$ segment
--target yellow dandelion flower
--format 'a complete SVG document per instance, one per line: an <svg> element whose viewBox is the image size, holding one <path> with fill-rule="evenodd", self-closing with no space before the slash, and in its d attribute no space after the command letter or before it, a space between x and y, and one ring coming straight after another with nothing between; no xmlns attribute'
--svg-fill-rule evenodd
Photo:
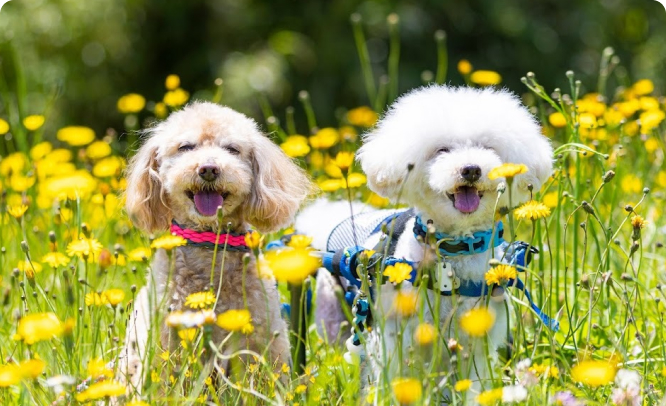
<svg viewBox="0 0 666 406"><path fill-rule="evenodd" d="M542 199L544 204L545 205L549 208L553 208L557 207L559 199L559 196L557 192L551 192L546 194L545 194Z"/></svg>
<svg viewBox="0 0 666 406"><path fill-rule="evenodd" d="M125 293L123 290L115 288L116 289L110 289L103 291L101 295L105 298L108 303L115 307L123 301L125 297Z"/></svg>
<svg viewBox="0 0 666 406"><path fill-rule="evenodd" d="M622 190L626 193L632 193L636 194L641 192L643 189L643 184L641 179L637 176L633 174L628 174L623 177L620 183Z"/></svg>
<svg viewBox="0 0 666 406"><path fill-rule="evenodd" d="M173 90L167 91L163 98L163 102L170 107L179 107L183 105L188 101L189 97L189 93L181 88L177 88Z"/></svg>
<svg viewBox="0 0 666 406"><path fill-rule="evenodd" d="M320 149L325 149L329 148L334 145L339 141L339 135L338 131L334 128L324 128L320 130L314 135L309 138L310 144L313 148Z"/></svg>
<svg viewBox="0 0 666 406"><path fill-rule="evenodd" d="M128 258L130 261L137 262L143 262L151 258L152 254L152 250L150 248L144 247L140 247L134 249L128 253Z"/></svg>
<svg viewBox="0 0 666 406"><path fill-rule="evenodd" d="M301 248L275 250L268 252L265 256L265 265L269 268L276 280L288 282L294 284L300 284L309 276L315 272L321 265L321 259L312 255L310 250Z"/></svg>
<svg viewBox="0 0 666 406"><path fill-rule="evenodd" d="M367 106L362 106L351 110L347 112L347 119L350 124L360 127L372 127L376 123L378 118L378 114L374 110Z"/></svg>
<svg viewBox="0 0 666 406"><path fill-rule="evenodd" d="M633 228L636 229L642 229L647 225L647 221L644 220L642 216L638 215L634 215L631 219L631 223Z"/></svg>
<svg viewBox="0 0 666 406"><path fill-rule="evenodd" d="M95 358L97 359L92 359L88 362L87 369L88 376L92 377L93 379L102 377L109 378L113 378L114 375L113 368L101 358Z"/></svg>
<svg viewBox="0 0 666 406"><path fill-rule="evenodd" d="M187 306L193 309L204 309L209 307L214 304L216 299L214 294L208 290L204 292L198 292L188 295L185 302L185 306Z"/></svg>
<svg viewBox="0 0 666 406"><path fill-rule="evenodd" d="M342 171L348 171L352 165L354 160L354 153L352 152L340 151L342 152L338 152L333 162Z"/></svg>
<svg viewBox="0 0 666 406"><path fill-rule="evenodd" d="M349 188L354 188L359 187L365 184L366 184L367 180L366 176L360 173L350 173L345 180Z"/></svg>
<svg viewBox="0 0 666 406"><path fill-rule="evenodd" d="M414 403L420 400L422 396L422 385L419 380L412 378L396 378L391 383L393 393L397 401L402 405L406 405Z"/></svg>
<svg viewBox="0 0 666 406"><path fill-rule="evenodd" d="M642 79L633 84L631 88L634 94L639 95L646 95L652 93L654 90L654 85L652 81L648 79Z"/></svg>
<svg viewBox="0 0 666 406"><path fill-rule="evenodd" d="M8 364L0 366L0 387L7 387L16 385L22 380L22 375L20 370L17 365L13 364Z"/></svg>
<svg viewBox="0 0 666 406"><path fill-rule="evenodd" d="M301 157L306 155L311 151L307 138L301 135L292 135L288 136L285 142L281 143L280 146L287 155L294 158Z"/></svg>
<svg viewBox="0 0 666 406"><path fill-rule="evenodd" d="M100 159L106 157L110 155L112 151L110 146L107 142L101 141L95 141L89 145L86 149L86 156L91 159L94 160Z"/></svg>
<svg viewBox="0 0 666 406"><path fill-rule="evenodd" d="M461 59L457 64L457 69L460 74L464 76L468 75L472 72L473 68L472 64L467 60L465 59Z"/></svg>
<svg viewBox="0 0 666 406"><path fill-rule="evenodd" d="M515 210L515 214L516 218L521 219L529 219L534 221L545 217L549 216L551 212L547 206L542 203L533 200L524 204Z"/></svg>
<svg viewBox="0 0 666 406"><path fill-rule="evenodd" d="M98 178L103 178L110 177L119 176L121 171L125 165L125 161L123 158L112 156L99 160L93 167L93 175Z"/></svg>
<svg viewBox="0 0 666 406"><path fill-rule="evenodd" d="M464 379L456 382L454 386L454 390L458 392L463 392L468 391L472 384L472 381L468 379Z"/></svg>
<svg viewBox="0 0 666 406"><path fill-rule="evenodd" d="M437 332L436 328L432 325L428 323L420 323L415 330L414 334L414 338L417 343L421 345L429 345L434 341L437 336Z"/></svg>
<svg viewBox="0 0 666 406"><path fill-rule="evenodd" d="M80 126L69 126L71 127L66 127L59 130L56 135L59 140L67 143L72 146L83 146L88 144L92 142L95 138L95 132L91 128Z"/></svg>
<svg viewBox="0 0 666 406"><path fill-rule="evenodd" d="M522 174L527 172L528 170L527 166L523 164L505 163L497 167L492 169L488 174L488 179L494 180L500 178L511 178L517 175Z"/></svg>
<svg viewBox="0 0 666 406"><path fill-rule="evenodd" d="M584 384L591 387L599 387L610 383L614 380L616 372L616 367L608 361L587 360L579 363L574 366L571 371L571 377L574 382Z"/></svg>
<svg viewBox="0 0 666 406"><path fill-rule="evenodd" d="M387 207L390 203L390 200L377 194L373 192L374 193L370 193L366 202L370 205L373 206L377 208L383 208Z"/></svg>
<svg viewBox="0 0 666 406"><path fill-rule="evenodd" d="M94 256L100 253L103 247L99 241L94 238L81 238L83 239L75 240L68 244L67 249L67 253L70 257L77 256L81 258L85 257Z"/></svg>
<svg viewBox="0 0 666 406"><path fill-rule="evenodd" d="M281 372L285 374L289 373L290 371L290 370L289 366L285 363L283 363L281 368Z"/></svg>
<svg viewBox="0 0 666 406"><path fill-rule="evenodd" d="M47 364L43 361L38 359L30 359L19 364L18 367L21 377L28 379L37 379L43 372Z"/></svg>
<svg viewBox="0 0 666 406"><path fill-rule="evenodd" d="M18 219L19 218L23 217L23 216L27 211L29 206L25 205L21 205L19 206L8 206L7 208L7 212L13 217Z"/></svg>
<svg viewBox="0 0 666 406"><path fill-rule="evenodd" d="M52 151L52 144L46 141L44 141L33 146L30 150L30 156L34 161L38 161L44 158L48 154Z"/></svg>
<svg viewBox="0 0 666 406"><path fill-rule="evenodd" d="M567 125L567 121L565 117L562 113L558 112L553 112L555 113L550 114L548 119L550 124L554 127L557 128L561 128L566 126Z"/></svg>
<svg viewBox="0 0 666 406"><path fill-rule="evenodd" d="M246 234L244 239L247 246L251 249L255 249L260 248L263 242L263 236L259 233L255 230L251 231Z"/></svg>
<svg viewBox="0 0 666 406"><path fill-rule="evenodd" d="M0 160L0 174L7 176L12 174L21 172L26 167L28 163L28 159L24 153L20 152L9 154L9 155Z"/></svg>
<svg viewBox="0 0 666 406"><path fill-rule="evenodd" d="M411 316L416 312L417 308L417 296L415 292L410 290L409 291L401 290L397 293L394 304L394 309L398 315L405 316Z"/></svg>
<svg viewBox="0 0 666 406"><path fill-rule="evenodd" d="M485 275L485 280L488 285L504 285L510 280L516 279L517 275L516 269L512 266L504 264L500 264L496 266L491 268Z"/></svg>
<svg viewBox="0 0 666 406"><path fill-rule="evenodd" d="M186 245L187 241L183 237L171 235L166 235L152 241L151 248L157 249L161 249L170 250L177 247Z"/></svg>
<svg viewBox="0 0 666 406"><path fill-rule="evenodd" d="M482 406L486 406L495 405L497 401L501 401L503 392L502 388L497 388L481 392L476 398L476 402Z"/></svg>
<svg viewBox="0 0 666 406"><path fill-rule="evenodd" d="M45 117L42 115L30 115L26 117L25 117L23 121L23 123L24 127L30 131L35 131L42 127L45 121Z"/></svg>
<svg viewBox="0 0 666 406"><path fill-rule="evenodd" d="M346 186L344 182L346 182L344 180L340 179L327 179L322 181L318 183L318 185L321 190L327 192L334 192Z"/></svg>
<svg viewBox="0 0 666 406"><path fill-rule="evenodd" d="M193 342L196 337L197 333L197 329L195 328L186 328L188 329L183 329L178 331L178 335L180 339L186 342Z"/></svg>
<svg viewBox="0 0 666 406"><path fill-rule="evenodd" d="M327 175L332 178L342 178L343 174L341 168L337 166L334 162L332 162L332 161L325 165L324 170Z"/></svg>
<svg viewBox="0 0 666 406"><path fill-rule="evenodd" d="M307 386L303 384L299 384L295 389L295 393L300 394L305 393L307 389Z"/></svg>
<svg viewBox="0 0 666 406"><path fill-rule="evenodd" d="M168 75L165 81L165 88L168 90L173 90L177 89L180 85L181 81L179 76L175 74L171 74L169 75Z"/></svg>
<svg viewBox="0 0 666 406"><path fill-rule="evenodd" d="M470 80L471 82L480 86L485 86L496 85L501 83L502 79L501 75L497 72L486 70L479 70L471 73Z"/></svg>
<svg viewBox="0 0 666 406"><path fill-rule="evenodd" d="M287 244L289 247L296 248L304 249L310 247L313 239L314 238L303 235L292 235L289 242Z"/></svg>
<svg viewBox="0 0 666 406"><path fill-rule="evenodd" d="M399 262L394 265L388 265L384 270L383 275L388 277L390 283L398 284L406 280L411 276L412 268L409 264Z"/></svg>
<svg viewBox="0 0 666 406"><path fill-rule="evenodd" d="M60 336L63 332L63 328L62 324L58 318L54 313L49 312L47 313L37 313L29 314L20 319L18 324L17 331L15 338L24 341L26 344L31 345L37 342L51 339L55 337Z"/></svg>
<svg viewBox="0 0 666 406"><path fill-rule="evenodd" d="M18 261L17 267L20 271L25 272L27 277L31 279L34 278L35 273L40 273L44 268L38 263L34 261Z"/></svg>
<svg viewBox="0 0 666 406"><path fill-rule="evenodd" d="M471 309L463 314L460 318L460 326L464 332L473 337L483 337L488 333L494 324L495 318L494 314L490 312L487 308L482 307Z"/></svg>
<svg viewBox="0 0 666 406"><path fill-rule="evenodd" d="M3 119L0 119L0 135L3 135L9 132L10 127L8 123L8 122Z"/></svg>
<svg viewBox="0 0 666 406"><path fill-rule="evenodd" d="M134 93L130 93L119 98L117 104L117 108L120 113L125 114L133 114L138 113L143 110L146 104L146 99L142 95Z"/></svg>
<svg viewBox="0 0 666 406"><path fill-rule="evenodd" d="M10 179L9 184L10 188L19 193L24 192L34 185L36 181L36 177L30 177L24 176L20 174L14 174Z"/></svg>
<svg viewBox="0 0 666 406"><path fill-rule="evenodd" d="M640 130L642 134L646 134L658 127L660 123L666 119L666 113L660 110L652 110L641 113L639 117L640 123Z"/></svg>
<svg viewBox="0 0 666 406"><path fill-rule="evenodd" d="M535 364L529 368L529 371L538 377L553 378L557 379L559 376L559 369L554 366L545 365L541 364Z"/></svg>
<svg viewBox="0 0 666 406"><path fill-rule="evenodd" d="M76 400L79 402L85 402L98 399L115 397L124 395L126 390L125 385L115 381L106 381L94 383L82 392L75 395Z"/></svg>
<svg viewBox="0 0 666 406"><path fill-rule="evenodd" d="M647 152L649 153L653 153L659 149L659 142L656 138L652 137L649 138L649 139L645 141L644 145Z"/></svg>
<svg viewBox="0 0 666 406"><path fill-rule="evenodd" d="M87 306L103 306L107 304L108 302L107 298L103 295L100 294L96 292L90 292L85 295L84 301Z"/></svg>
<svg viewBox="0 0 666 406"><path fill-rule="evenodd" d="M223 329L230 332L240 332L244 334L251 334L254 330L254 329L250 312L246 309L232 309L220 314L217 318L216 324Z"/></svg>
<svg viewBox="0 0 666 406"><path fill-rule="evenodd" d="M155 106L153 112L154 113L156 117L161 119L166 117L168 114L168 109L165 103L161 102L159 102L155 104Z"/></svg>

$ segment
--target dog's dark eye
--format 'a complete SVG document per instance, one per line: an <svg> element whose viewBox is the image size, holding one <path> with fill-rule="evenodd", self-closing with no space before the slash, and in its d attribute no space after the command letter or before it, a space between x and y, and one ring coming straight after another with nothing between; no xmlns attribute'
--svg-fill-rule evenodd
<svg viewBox="0 0 666 406"><path fill-rule="evenodd" d="M190 151L194 149L195 147L194 145L190 144L183 144L185 145L181 145L178 149L178 151L182 152L186 151Z"/></svg>
<svg viewBox="0 0 666 406"><path fill-rule="evenodd" d="M223 148L233 155L239 155L240 153L239 149L236 146L232 145L228 145Z"/></svg>
<svg viewBox="0 0 666 406"><path fill-rule="evenodd" d="M438 154L443 153L448 153L450 152L450 148L446 147L441 147L443 148L439 148L437 151Z"/></svg>

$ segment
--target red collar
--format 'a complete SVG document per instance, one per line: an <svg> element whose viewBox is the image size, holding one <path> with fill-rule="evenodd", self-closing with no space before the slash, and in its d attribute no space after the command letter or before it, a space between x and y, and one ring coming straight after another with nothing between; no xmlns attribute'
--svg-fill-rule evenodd
<svg viewBox="0 0 666 406"><path fill-rule="evenodd" d="M191 229L184 228L174 221L173 220L170 229L172 234L182 237L187 240L187 245L210 247L214 247L217 245L229 251L241 251L245 252L249 251L249 248L245 242L245 234L236 234L230 233L220 234L210 231L199 232Z"/></svg>

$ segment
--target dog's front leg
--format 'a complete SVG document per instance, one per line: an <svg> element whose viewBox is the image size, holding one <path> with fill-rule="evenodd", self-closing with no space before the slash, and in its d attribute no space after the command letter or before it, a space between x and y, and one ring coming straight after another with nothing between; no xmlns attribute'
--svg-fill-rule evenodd
<svg viewBox="0 0 666 406"><path fill-rule="evenodd" d="M125 343L120 364L120 372L131 385L131 389L135 394L140 395L144 384L144 372L143 363L147 356L146 352L151 323L151 316L149 300L148 288L145 287L140 290L133 303L133 307L127 327Z"/></svg>

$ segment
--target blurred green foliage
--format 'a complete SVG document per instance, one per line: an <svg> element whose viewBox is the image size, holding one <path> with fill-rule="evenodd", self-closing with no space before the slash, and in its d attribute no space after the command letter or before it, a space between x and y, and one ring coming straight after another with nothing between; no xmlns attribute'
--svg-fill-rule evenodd
<svg viewBox="0 0 666 406"><path fill-rule="evenodd" d="M389 49L387 16L394 12L400 17L400 93L418 85L436 68L435 30L445 30L449 54L448 83L464 83L455 66L460 59L468 59L477 69L492 69L503 75L505 85L518 92L526 91L519 79L532 70L548 90L565 84L564 70L575 69L587 91L595 91L601 53L607 45L614 48L622 63L610 79L609 89L643 77L652 78L659 89L664 87L666 62L666 11L654 0L504 0L439 1L325 0L122 0L12 0L0 12L0 59L3 83L10 92L26 92L22 115L48 113L47 129L69 124L86 124L102 134L109 128L123 129L123 117L116 109L116 100L125 93L139 92L149 100L160 101L164 93L164 78L171 73L179 74L185 90L201 90L192 97L212 98L215 78L223 78L223 102L261 119L257 95L264 95L280 116L288 105L296 105L299 90L309 90L320 124L334 124L337 106L352 107L368 103L350 22L351 13L360 13L376 78L386 74ZM0 102L0 116L8 116L5 99Z"/></svg>

